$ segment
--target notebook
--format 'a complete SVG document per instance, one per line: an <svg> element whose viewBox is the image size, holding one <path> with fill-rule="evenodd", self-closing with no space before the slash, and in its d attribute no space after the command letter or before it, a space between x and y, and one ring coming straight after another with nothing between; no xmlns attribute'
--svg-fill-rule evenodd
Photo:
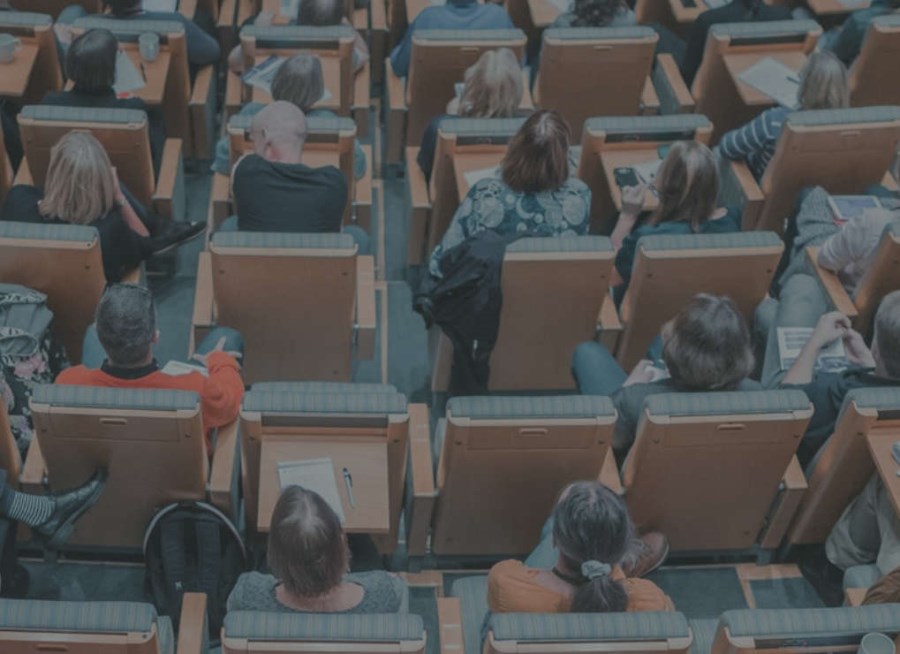
<svg viewBox="0 0 900 654"><path fill-rule="evenodd" d="M129 57L123 51L118 51L116 59L116 80L114 86L114 90L117 95L132 93L145 87L145 80L141 71L137 68Z"/></svg>
<svg viewBox="0 0 900 654"><path fill-rule="evenodd" d="M777 334L781 370L788 370L799 356L800 352L811 336L814 330L813 328L799 327L778 327ZM814 369L815 372L839 372L845 370L849 365L843 343L839 338L820 350Z"/></svg>
<svg viewBox="0 0 900 654"><path fill-rule="evenodd" d="M784 107L791 108L796 107L800 81L797 72L776 59L769 57L764 57L752 66L740 73L738 79L767 95Z"/></svg>
<svg viewBox="0 0 900 654"><path fill-rule="evenodd" d="M286 462L278 462L277 467L280 489L282 490L292 485L299 485L306 489L317 493L337 514L342 524L346 521L335 475L333 460L329 457L319 458Z"/></svg>
<svg viewBox="0 0 900 654"><path fill-rule="evenodd" d="M862 195L830 195L827 200L832 213L835 224L842 224L853 218L861 217L867 211L873 209L882 209L881 203L876 196Z"/></svg>

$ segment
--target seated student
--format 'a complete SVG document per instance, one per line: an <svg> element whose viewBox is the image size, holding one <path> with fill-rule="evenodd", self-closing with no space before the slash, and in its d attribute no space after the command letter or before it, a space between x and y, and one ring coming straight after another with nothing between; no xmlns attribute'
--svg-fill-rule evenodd
<svg viewBox="0 0 900 654"><path fill-rule="evenodd" d="M476 63L465 71L463 91L447 105L447 113L434 118L425 129L416 162L424 173L426 181L430 181L434 159L438 133L441 121L451 115L470 118L508 118L517 115L524 92L524 86L520 64L513 51L507 48L485 51Z"/></svg>
<svg viewBox="0 0 900 654"><path fill-rule="evenodd" d="M227 611L248 610L270 612L303 612L361 614L396 613L404 606L407 592L405 583L397 576L382 570L348 574L350 559L346 538L337 514L317 493L295 485L283 490L273 510L268 542L267 561L273 575L252 572L241 574L227 601Z"/></svg>
<svg viewBox="0 0 900 654"><path fill-rule="evenodd" d="M334 166L313 168L302 163L303 150L307 134L306 118L297 106L285 101L277 101L267 106L254 116L251 128L254 153L245 155L236 163L232 172L232 182L238 230L245 231L292 232L340 232L348 191L347 183L342 172Z"/></svg>
<svg viewBox="0 0 900 654"><path fill-rule="evenodd" d="M114 284L107 287L97 307L95 323L85 335L82 364L62 371L54 382L58 384L120 388L163 389L193 391L200 396L203 425L206 432L233 422L238 416L244 391L238 359L243 348L241 336L235 330L225 327L214 327L197 347L193 358L206 367L208 375L194 372L174 376L163 372L153 355L153 346L159 339L155 302L149 289L134 284Z"/></svg>
<svg viewBox="0 0 900 654"><path fill-rule="evenodd" d="M900 566L899 566L880 578L868 590L862 602L862 605L900 603ZM900 534L900 527L895 527L895 534Z"/></svg>
<svg viewBox="0 0 900 654"><path fill-rule="evenodd" d="M665 366L665 372L661 371L658 361L643 359L628 376L609 351L602 345L593 341L583 343L577 347L572 359L572 370L579 392L586 395L610 396L617 410L617 420L612 444L617 458L621 463L634 441L646 398L654 394L680 392L703 392L723 390L761 390L763 386L749 378L755 368L749 328L732 300L728 297L698 294L671 320L661 328L661 361Z"/></svg>
<svg viewBox="0 0 900 654"><path fill-rule="evenodd" d="M662 564L668 552L668 543L661 534L651 534L635 544L634 530L623 499L597 481L574 482L564 490L543 530L540 544L524 563L517 560L507 560L492 566L488 578L488 606L492 612L559 613L671 611L674 607L670 599L652 582L638 578ZM643 547L638 563L634 564L634 550Z"/></svg>
<svg viewBox="0 0 900 654"><path fill-rule="evenodd" d="M307 117L334 117L335 113L326 109L312 109L313 105L321 99L325 91L321 62L317 56L307 53L300 53L287 58L277 70L271 83L271 94L273 101L281 100L295 104ZM231 169L228 138L224 137L217 142L215 160L212 166L212 171L227 174ZM367 162L364 152L356 139L354 143L354 174L357 180L365 175ZM254 116L267 105L256 102L251 102L243 106L239 115Z"/></svg>
<svg viewBox="0 0 900 654"><path fill-rule="evenodd" d="M149 138L155 169L159 166L165 142L165 130L162 117L155 109L150 109L143 100L137 97L118 98L114 88L116 77L116 60L119 47L116 37L106 29L93 29L82 34L74 40L67 51L65 63L66 75L73 84L73 89L66 91L50 91L44 97L40 104L82 107L137 109L147 113Z"/></svg>
<svg viewBox="0 0 900 654"><path fill-rule="evenodd" d="M611 237L616 253L615 267L623 283L615 287L613 295L617 305L621 303L630 280L637 253L638 240L644 236L661 234L726 233L741 231L741 212L737 207L720 208L716 205L719 188L718 168L714 155L705 145L692 141L681 141L673 144L659 168L654 181L649 189L658 198L658 206L642 219L648 189L644 185L622 188L622 208Z"/></svg>
<svg viewBox="0 0 900 654"><path fill-rule="evenodd" d="M799 75L798 106L794 109L779 106L767 109L749 123L724 135L718 145L718 153L726 159L746 161L757 180L761 179L769 162L775 154L778 139L787 116L795 111L849 108L849 90L847 70L839 60L829 53L817 52L811 54Z"/></svg>
<svg viewBox="0 0 900 654"><path fill-rule="evenodd" d="M432 252L428 268L434 277L441 277L440 262L444 253L482 231L489 230L501 235L553 236L587 234L590 226L591 191L584 182L570 175L568 152L571 132L568 125L557 112L542 110L532 114L511 140L499 168L500 176L483 179L474 184L457 210L441 241Z"/></svg>
<svg viewBox="0 0 900 654"><path fill-rule="evenodd" d="M633 10L629 9L624 0L574 0L571 10L560 14L552 23L551 27L623 27L637 25L637 19Z"/></svg>
<svg viewBox="0 0 900 654"><path fill-rule="evenodd" d="M188 60L190 65L195 68L217 63L221 54L218 41L195 23L178 12L144 11L142 0L104 0L104 4L112 18L124 20L148 20L173 21L181 23L184 27ZM72 5L65 8L58 18L58 22L64 24L71 24L88 13L81 5Z"/></svg>
<svg viewBox="0 0 900 654"><path fill-rule="evenodd" d="M733 0L726 5L715 9L709 9L701 13L694 22L689 32L684 56L681 65L681 73L686 83L690 86L701 64L709 31L712 26L724 23L757 22L792 19L791 10L788 6L771 6L763 0Z"/></svg>
<svg viewBox="0 0 900 654"><path fill-rule="evenodd" d="M477 0L447 0L446 4L427 7L419 13L408 27L401 42L396 45L390 55L391 67L397 76L404 77L408 75L412 50L412 36L417 29L464 30L514 29L512 21L504 8L490 0L482 3Z"/></svg>
<svg viewBox="0 0 900 654"><path fill-rule="evenodd" d="M900 0L872 0L870 7L853 12L840 27L825 34L820 41L820 46L825 50L831 52L848 66L854 61L859 54L867 31L872 21L877 17L895 12L900 11Z"/></svg>
<svg viewBox="0 0 900 654"><path fill-rule="evenodd" d="M43 222L91 225L98 230L105 274L108 282L116 282L146 259L202 234L206 226L202 223L179 223L169 220L161 220L141 206L119 183L114 169L104 148L90 133L73 131L63 136L52 148L44 189L32 186L16 185L8 193L0 213L0 220L39 223Z"/></svg>

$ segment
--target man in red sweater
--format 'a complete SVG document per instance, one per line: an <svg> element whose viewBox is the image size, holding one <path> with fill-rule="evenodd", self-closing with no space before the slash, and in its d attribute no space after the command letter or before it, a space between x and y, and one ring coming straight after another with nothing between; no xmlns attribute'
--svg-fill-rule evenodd
<svg viewBox="0 0 900 654"><path fill-rule="evenodd" d="M158 342L159 333L156 327L156 309L150 290L133 284L114 284L107 288L97 308L95 325L88 329L81 365L64 370L56 379L57 384L127 388L150 388L195 391L201 398L203 424L208 436L210 431L230 423L238 417L244 390L239 361L243 347L242 337L235 329L217 326L197 347L193 358L205 366L206 370L174 375L162 371L153 356L153 345Z"/></svg>

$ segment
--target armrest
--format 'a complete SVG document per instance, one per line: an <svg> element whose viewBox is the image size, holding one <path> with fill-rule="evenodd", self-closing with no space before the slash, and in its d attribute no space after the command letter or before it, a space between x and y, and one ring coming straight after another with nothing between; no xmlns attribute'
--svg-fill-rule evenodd
<svg viewBox="0 0 900 654"><path fill-rule="evenodd" d="M456 654L464 650L464 646L461 613L461 603L459 598L443 597L438 597L437 601L439 628L439 638L440 654Z"/></svg>
<svg viewBox="0 0 900 654"><path fill-rule="evenodd" d="M19 484L24 491L37 494L44 494L44 480L46 476L46 467L39 444L37 437L34 437L30 443L26 458L19 476Z"/></svg>
<svg viewBox="0 0 900 654"><path fill-rule="evenodd" d="M176 649L176 654L207 654L208 650L207 596L203 593L187 592L183 596Z"/></svg>
<svg viewBox="0 0 900 654"><path fill-rule="evenodd" d="M214 291L213 286L211 256L210 251L204 251L199 254L197 278L195 288L194 307L193 307L190 351L194 350L195 344L200 342L209 331L215 323Z"/></svg>
<svg viewBox="0 0 900 654"><path fill-rule="evenodd" d="M34 186L33 176L31 174L30 168L27 161L27 157L23 157L13 180L13 185L23 185Z"/></svg>
<svg viewBox="0 0 900 654"><path fill-rule="evenodd" d="M238 419L231 423L217 429L209 480L209 495L211 503L233 519L237 517L236 492L236 483L239 477L240 469L240 461L238 451Z"/></svg>
<svg viewBox="0 0 900 654"><path fill-rule="evenodd" d="M522 99L519 105L519 110L523 112L530 112L534 110L535 102L531 92L530 69L526 67L522 70L523 94Z"/></svg>
<svg viewBox="0 0 900 654"><path fill-rule="evenodd" d="M881 183L886 189L895 193L900 191L900 185L894 176L890 169L884 176ZM898 156L898 161L900 161L900 156Z"/></svg>
<svg viewBox="0 0 900 654"><path fill-rule="evenodd" d="M357 358L361 360L370 360L374 357L376 322L374 257L370 255L362 255L357 257L357 299L356 308Z"/></svg>
<svg viewBox="0 0 900 654"><path fill-rule="evenodd" d="M656 65L652 71L651 78L656 92L660 99L661 111L664 114L691 113L695 112L696 104L681 74L674 57L670 54L659 54L656 59Z"/></svg>
<svg viewBox="0 0 900 654"><path fill-rule="evenodd" d="M833 272L825 269L818 264L818 257L820 248L816 246L807 246L805 252L810 266L834 308L852 319L858 315L858 311L852 299L846 291L837 275Z"/></svg>
<svg viewBox="0 0 900 654"><path fill-rule="evenodd" d="M224 220L232 214L230 190L230 179L228 175L220 173L214 173L212 179L207 229L208 239L219 228Z"/></svg>
<svg viewBox="0 0 900 654"><path fill-rule="evenodd" d="M183 221L186 213L186 197L182 150L183 144L182 139L172 138L166 138L155 191L153 197L154 208L159 215L178 221Z"/></svg>
<svg viewBox="0 0 900 654"><path fill-rule="evenodd" d="M410 422L410 459L407 500L406 504L407 518L407 549L410 556L425 556L427 540L429 534L434 506L437 494L434 480L431 438L428 407L424 404L411 404L409 408Z"/></svg>
<svg viewBox="0 0 900 654"><path fill-rule="evenodd" d="M623 325L620 319L610 292L603 297L603 299L597 321L600 332L599 340L611 353L615 354L623 329Z"/></svg>
<svg viewBox="0 0 900 654"><path fill-rule="evenodd" d="M189 102L193 143L193 157L199 159L211 159L215 140L214 132L215 124L216 75L214 66L210 65L201 68L197 73Z"/></svg>
<svg viewBox="0 0 900 654"><path fill-rule="evenodd" d="M385 62L386 91L388 104L387 145L386 157L387 163L400 163L405 140L407 109L405 94L405 80L395 74L388 58Z"/></svg>
<svg viewBox="0 0 900 654"><path fill-rule="evenodd" d="M184 17L189 20L193 20L197 9L197 0L180 0L178 4L178 12Z"/></svg>
<svg viewBox="0 0 900 654"><path fill-rule="evenodd" d="M348 212L345 218L350 219L370 235L374 233L372 228L373 198L373 186L378 180L373 180L374 174L373 149L371 144L361 146L367 163L365 174L359 179L352 182L353 194L350 206L352 213Z"/></svg>
<svg viewBox="0 0 900 654"><path fill-rule="evenodd" d="M845 591L845 606L856 607L861 606L864 599L868 591L866 588L847 588Z"/></svg>
<svg viewBox="0 0 900 654"><path fill-rule="evenodd" d="M223 124L227 126L228 119L240 111L242 104L242 83L240 77L229 70L226 73L226 78L224 104L225 114L223 120Z"/></svg>
<svg viewBox="0 0 900 654"><path fill-rule="evenodd" d="M425 254L425 247L427 228L432 207L430 201L428 184L417 162L419 148L413 147L407 147L405 151L407 185L411 210L408 238L407 264L416 265L423 262Z"/></svg>
<svg viewBox="0 0 900 654"><path fill-rule="evenodd" d="M352 110L357 129L357 134L358 138L367 138L369 131L369 113L371 102L370 94L371 78L371 60L354 76L354 92L352 106Z"/></svg>
<svg viewBox="0 0 900 654"><path fill-rule="evenodd" d="M720 162L721 184L719 199L719 206L727 206L742 207L742 229L746 231L755 230L765 197L747 165L743 162L724 160Z"/></svg>
<svg viewBox="0 0 900 654"><path fill-rule="evenodd" d="M604 459L598 479L599 482L606 486L620 496L625 494L625 489L622 484L616 463L614 453L610 446Z"/></svg>
<svg viewBox="0 0 900 654"><path fill-rule="evenodd" d="M808 485L802 469L796 456L793 456L785 472L774 510L770 514L768 525L764 532L761 544L763 549L774 549L779 547L790 524L794 517Z"/></svg>
<svg viewBox="0 0 900 654"><path fill-rule="evenodd" d="M648 77L644 83L640 103L640 115L658 115L660 112L660 99L657 94L650 77Z"/></svg>

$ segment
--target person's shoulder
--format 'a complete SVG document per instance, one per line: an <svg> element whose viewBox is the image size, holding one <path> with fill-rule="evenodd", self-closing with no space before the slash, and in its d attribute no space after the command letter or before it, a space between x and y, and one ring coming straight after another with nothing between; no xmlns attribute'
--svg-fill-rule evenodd
<svg viewBox="0 0 900 654"><path fill-rule="evenodd" d="M579 178L571 175L563 184L560 189L567 192L581 194L589 194L590 190L589 186L584 181Z"/></svg>
<svg viewBox="0 0 900 654"><path fill-rule="evenodd" d="M273 576L254 571L242 573L239 577L228 598L228 610L242 610L265 609L270 603L273 590L277 582Z"/></svg>
<svg viewBox="0 0 900 654"><path fill-rule="evenodd" d="M407 587L405 581L397 575L383 570L373 570L368 572L352 573L345 576L345 581L355 583L363 587L366 597L364 601L370 612L395 612L400 610Z"/></svg>
<svg viewBox="0 0 900 654"><path fill-rule="evenodd" d="M629 578L621 581L628 597L628 612L668 611L675 609L670 599L656 584L649 580L640 578Z"/></svg>
<svg viewBox="0 0 900 654"><path fill-rule="evenodd" d="M528 567L523 562L513 559L508 559L497 563L491 567L488 576L488 580L489 586L501 583L512 578L520 578L525 577L528 571Z"/></svg>
<svg viewBox="0 0 900 654"><path fill-rule="evenodd" d="M76 365L65 369L60 372L55 380L55 384L70 385L81 385L93 378L94 370L88 368L83 365Z"/></svg>

